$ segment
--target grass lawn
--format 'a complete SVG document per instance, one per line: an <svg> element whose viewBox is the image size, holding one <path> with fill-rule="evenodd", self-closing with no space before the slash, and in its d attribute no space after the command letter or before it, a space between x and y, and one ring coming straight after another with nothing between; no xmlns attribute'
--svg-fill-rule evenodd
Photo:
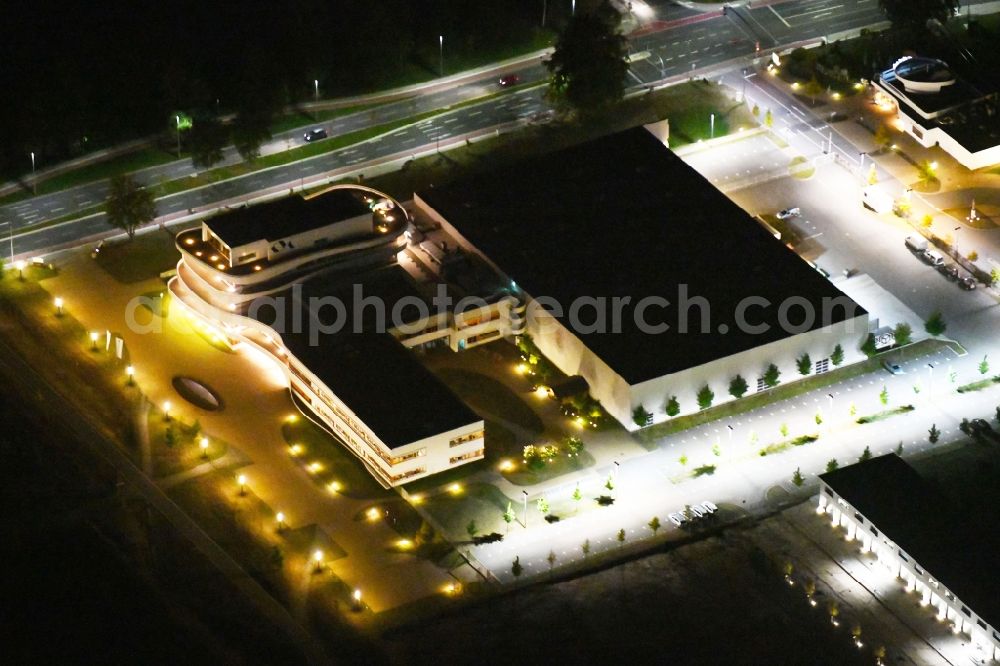
<svg viewBox="0 0 1000 666"><path fill-rule="evenodd" d="M516 509L515 502L491 484L475 483L465 486L459 494L442 493L425 498L420 507L434 517L445 530L445 536L454 542L467 542L471 540L466 529L470 521L475 521L478 534L483 535L495 532L505 534L507 527L502 517L509 503Z"/></svg>
<svg viewBox="0 0 1000 666"><path fill-rule="evenodd" d="M756 127L758 122L744 104L731 99L719 85L703 81L694 81L664 89L652 99L652 105L658 117L670 118L670 145L674 148L701 140L721 137L739 129ZM714 113L714 133L711 117Z"/></svg>
<svg viewBox="0 0 1000 666"><path fill-rule="evenodd" d="M514 470L502 472L503 476L513 484L525 486L532 485L561 476L566 474L593 466L596 460L585 450L573 458L563 454L550 459L537 469L532 469L519 460Z"/></svg>
<svg viewBox="0 0 1000 666"><path fill-rule="evenodd" d="M904 405L899 407L888 409L874 414L861 417L855 421L859 424L865 424L884 420L900 414L907 413L915 409L913 405Z"/></svg>
<svg viewBox="0 0 1000 666"><path fill-rule="evenodd" d="M208 461L213 461L225 455L229 448L227 443L209 436L194 428L193 424L180 421L174 417L166 422L162 411L154 408L149 411L148 420L150 446L154 477L165 477L192 469ZM201 437L209 437L209 446L206 450L206 458L203 458L199 443ZM168 427L173 431L174 441L168 445L167 438Z"/></svg>
<svg viewBox="0 0 1000 666"><path fill-rule="evenodd" d="M1000 383L1000 375L998 375L993 377L966 384L957 388L957 393L965 393L977 391L993 386L998 383Z"/></svg>
<svg viewBox="0 0 1000 666"><path fill-rule="evenodd" d="M285 422L282 426L283 437L290 447L297 444L302 450L295 456L306 469L313 463L319 463L323 468L312 474L317 483L326 486L334 482L340 485L338 492L354 499L373 499L382 500L395 497L394 493L381 487L357 458L327 433L308 419L299 416L292 422Z"/></svg>
<svg viewBox="0 0 1000 666"><path fill-rule="evenodd" d="M174 244L175 233L157 228L137 235L132 240L124 239L104 244L96 258L97 264L119 282L127 284L137 282L156 277L161 273L174 268L181 257Z"/></svg>
<svg viewBox="0 0 1000 666"><path fill-rule="evenodd" d="M772 389L735 400L689 415L677 417L641 430L634 435L641 445L651 449L656 447L660 439L668 435L720 419L733 417L832 384L879 370L883 359L905 355L911 359L921 355L930 354L943 347L951 347L950 342L930 339L921 341L901 350L895 350L864 361L778 386Z"/></svg>

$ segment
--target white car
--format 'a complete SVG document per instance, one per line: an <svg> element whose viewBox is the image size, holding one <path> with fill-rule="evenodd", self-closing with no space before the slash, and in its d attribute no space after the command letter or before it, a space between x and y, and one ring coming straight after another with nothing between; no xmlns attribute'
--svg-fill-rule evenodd
<svg viewBox="0 0 1000 666"><path fill-rule="evenodd" d="M676 513L671 513L668 517L671 522L676 526L680 527L688 521L681 513Z"/></svg>
<svg viewBox="0 0 1000 666"><path fill-rule="evenodd" d="M690 511L691 515L696 518L702 518L709 514L704 508L697 504L693 504L688 507L685 512Z"/></svg>
<svg viewBox="0 0 1000 666"><path fill-rule="evenodd" d="M718 509L717 505L710 501L705 500L701 503L701 507L706 510L710 514L714 514Z"/></svg>
<svg viewBox="0 0 1000 666"><path fill-rule="evenodd" d="M793 217L799 217L801 214L800 208L796 207L785 209L778 212L775 216L780 220L784 220L789 219Z"/></svg>

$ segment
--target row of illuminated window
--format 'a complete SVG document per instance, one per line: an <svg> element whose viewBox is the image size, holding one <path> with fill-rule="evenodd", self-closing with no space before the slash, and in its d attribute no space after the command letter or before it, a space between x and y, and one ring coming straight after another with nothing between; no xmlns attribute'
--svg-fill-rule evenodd
<svg viewBox="0 0 1000 666"><path fill-rule="evenodd" d="M449 460L449 464L454 464L463 461L465 461L484 457L484 449L480 449L458 456L451 457Z"/></svg>
<svg viewBox="0 0 1000 666"><path fill-rule="evenodd" d="M449 447L455 447L484 437L484 430L477 430L477 431L457 437L449 441Z"/></svg>

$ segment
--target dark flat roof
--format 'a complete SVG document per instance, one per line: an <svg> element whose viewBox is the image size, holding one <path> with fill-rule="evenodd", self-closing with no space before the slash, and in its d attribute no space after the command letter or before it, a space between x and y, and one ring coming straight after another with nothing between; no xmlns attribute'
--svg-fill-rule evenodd
<svg viewBox="0 0 1000 666"><path fill-rule="evenodd" d="M865 313L814 269L761 228L759 224L641 126L487 174L417 193L532 297L553 296L566 311L576 298L632 296L632 305L624 311L621 334L576 332L583 342L631 385L692 367L790 336L778 328L777 306L792 295L806 298L820 314L824 298L841 298L854 308L852 316ZM699 308L690 307L690 333L678 332L678 285L687 284L689 297L704 296L710 304L711 332L701 333ZM751 308L748 320L769 324L769 331L755 335L738 331L734 323L737 304L748 296L763 296L775 305L767 309ZM665 297L671 308L649 307L645 321L669 324L666 334L644 334L636 324L630 308L647 295ZM829 324L846 320L844 308L837 308ZM719 333L720 323L727 325L729 333ZM593 309L583 309L585 324Z"/></svg>
<svg viewBox="0 0 1000 666"><path fill-rule="evenodd" d="M277 240L371 212L361 190L349 189L336 189L313 197L307 200L300 195L294 195L274 201L234 210L205 220L205 224L231 248L262 240Z"/></svg>
<svg viewBox="0 0 1000 666"><path fill-rule="evenodd" d="M990 507L976 507L964 512L934 484L921 476L896 454L888 454L820 475L821 479L898 545L933 577L942 583L995 629L1000 628L1000 580L996 576L1000 538L989 523Z"/></svg>
<svg viewBox="0 0 1000 666"><path fill-rule="evenodd" d="M291 353L307 367L390 448L396 448L421 439L480 421L478 416L389 333L376 330L373 308L363 308L363 325L357 333L350 324L354 314L354 285L361 284L364 297L378 296L388 304L388 314L393 303L404 296L424 300L402 267L394 266L366 273L346 282L341 278L336 283L320 276L301 284L301 302L286 297L285 322L291 322L293 309L301 308L302 332L282 332L282 339ZM309 298L332 296L344 303L347 324L340 332L317 335L317 345L309 344ZM332 306L318 307L316 315L324 326L332 326L338 314ZM268 308L261 313L263 323L270 325Z"/></svg>

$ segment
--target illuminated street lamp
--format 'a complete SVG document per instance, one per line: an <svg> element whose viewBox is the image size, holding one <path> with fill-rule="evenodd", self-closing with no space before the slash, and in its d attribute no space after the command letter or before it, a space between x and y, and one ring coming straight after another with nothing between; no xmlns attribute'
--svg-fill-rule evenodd
<svg viewBox="0 0 1000 666"><path fill-rule="evenodd" d="M125 368L125 372L127 376L127 386L133 386L135 382L134 381L135 369L133 365L129 365Z"/></svg>
<svg viewBox="0 0 1000 666"><path fill-rule="evenodd" d="M170 421L171 417L170 413L171 405L170 401L166 401L163 403L164 421Z"/></svg>
<svg viewBox="0 0 1000 666"><path fill-rule="evenodd" d="M180 157L180 138L179 134L180 130L180 118L179 114L175 114L176 132L176 136L177 156Z"/></svg>
<svg viewBox="0 0 1000 666"><path fill-rule="evenodd" d="M319 92L318 89L318 79L314 79L314 99L318 101Z"/></svg>
<svg viewBox="0 0 1000 666"><path fill-rule="evenodd" d="M444 74L443 63L443 35L439 35L439 61L440 75L442 78Z"/></svg>
<svg viewBox="0 0 1000 666"><path fill-rule="evenodd" d="M97 351L97 343L99 335L96 331L92 331L89 335L90 340L91 344L91 351Z"/></svg>
<svg viewBox="0 0 1000 666"><path fill-rule="evenodd" d="M281 512L276 513L277 532L282 532L285 528L285 515Z"/></svg>
<svg viewBox="0 0 1000 666"><path fill-rule="evenodd" d="M362 598L362 594L360 590L356 588L353 592L352 596L353 604L355 610L359 610L362 608L362 604L361 600Z"/></svg>
<svg viewBox="0 0 1000 666"><path fill-rule="evenodd" d="M313 554L312 559L314 563L314 572L319 573L323 571L323 567L324 557L323 551L317 549Z"/></svg>
<svg viewBox="0 0 1000 666"><path fill-rule="evenodd" d="M18 279L22 282L24 279L23 274L23 270L25 266L25 262L23 260L19 260L14 264L18 271Z"/></svg>
<svg viewBox="0 0 1000 666"><path fill-rule="evenodd" d="M239 496L245 496L246 492L246 484L247 480L246 475L240 474L237 480L239 487Z"/></svg>
<svg viewBox="0 0 1000 666"><path fill-rule="evenodd" d="M528 493L526 490L522 490L523 502L523 517L524 527L527 528L527 509Z"/></svg>
<svg viewBox="0 0 1000 666"><path fill-rule="evenodd" d="M32 151L30 155L32 167L32 178L33 194L37 196L37 187L36 170L36 166L35 153Z"/></svg>
<svg viewBox="0 0 1000 666"><path fill-rule="evenodd" d="M206 460L208 459L208 451L209 441L207 437L202 437L200 440L199 445L201 452L201 457Z"/></svg>
<svg viewBox="0 0 1000 666"><path fill-rule="evenodd" d="M64 302L61 297L57 297L54 299L54 303L56 310L56 316L60 317L63 316L63 308Z"/></svg>

